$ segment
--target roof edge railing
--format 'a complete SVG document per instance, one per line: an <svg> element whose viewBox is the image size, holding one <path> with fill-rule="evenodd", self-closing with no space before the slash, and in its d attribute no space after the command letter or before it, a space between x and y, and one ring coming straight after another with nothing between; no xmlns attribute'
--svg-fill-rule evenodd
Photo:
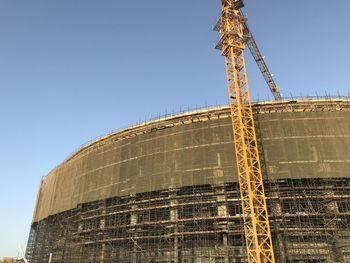
<svg viewBox="0 0 350 263"><path fill-rule="evenodd" d="M229 107L228 103L225 105L207 105L202 107L198 107L183 109L176 111L172 111L171 113L167 113L146 119L142 123L141 121L127 125L124 125L116 129L114 129L100 136L95 137L83 144L74 151L69 154L61 163L53 168L49 173L53 171L63 163L67 161L73 157L76 153L91 145L92 144L110 136L114 134L144 126L145 125L159 121L162 121L174 118L180 116L184 114L189 115L203 112L216 110L225 108ZM279 104L293 101L297 102L308 101L335 101L339 100L342 101L346 101L350 100L350 95L348 96L297 96L283 97L282 100L277 101L275 100L264 100L260 101L259 99L252 101L252 104Z"/></svg>

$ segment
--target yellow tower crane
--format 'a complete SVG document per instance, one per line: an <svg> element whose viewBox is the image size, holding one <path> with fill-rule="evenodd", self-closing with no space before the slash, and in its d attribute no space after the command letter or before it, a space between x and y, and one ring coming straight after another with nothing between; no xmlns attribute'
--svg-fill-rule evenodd
<svg viewBox="0 0 350 263"><path fill-rule="evenodd" d="M256 135L250 98L247 79L244 52L246 42L250 49L276 100L281 100L281 95L273 80L252 36L246 23L246 19L242 14L240 10L244 5L243 0L221 0L221 9L222 13L218 23L215 28L220 32L220 40L217 46L225 58L228 87L233 133L233 141L235 150L241 201L248 262L253 263L275 262L265 194Z"/></svg>

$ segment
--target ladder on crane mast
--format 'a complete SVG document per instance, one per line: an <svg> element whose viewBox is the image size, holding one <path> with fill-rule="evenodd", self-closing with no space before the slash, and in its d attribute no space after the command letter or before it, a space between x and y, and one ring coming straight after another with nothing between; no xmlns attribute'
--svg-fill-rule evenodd
<svg viewBox="0 0 350 263"><path fill-rule="evenodd" d="M264 187L252 109L248 86L246 71L246 67L244 55L245 45L248 46L264 77L270 89L276 100L281 100L281 95L254 40L246 23L246 19L242 14L241 9L244 5L243 0L221 0L221 16L218 23L214 29L220 33L220 40L216 47L221 50L222 57L224 56L226 64L226 73L228 88L233 134L233 142L235 149L236 160L242 210L248 263L274 263L275 261L270 228Z"/></svg>

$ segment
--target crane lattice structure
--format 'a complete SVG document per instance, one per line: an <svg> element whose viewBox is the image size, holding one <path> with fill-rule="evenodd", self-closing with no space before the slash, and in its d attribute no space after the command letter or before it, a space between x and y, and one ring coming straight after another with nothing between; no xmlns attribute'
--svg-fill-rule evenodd
<svg viewBox="0 0 350 263"><path fill-rule="evenodd" d="M251 53L259 68L265 80L269 87L271 92L276 100L282 100L282 96L265 62L264 58L261 53L251 32L246 22L247 21L243 21L243 30L246 42L246 44L251 52ZM240 14L243 18L243 15L241 11Z"/></svg>
<svg viewBox="0 0 350 263"><path fill-rule="evenodd" d="M221 0L221 4L222 14L216 27L220 33L220 40L217 46L225 58L229 97L233 132L239 183L245 235L248 261L249 263L275 262L268 216L265 193L256 135L247 78L245 60L244 56L245 44L249 38L247 34L249 30L246 24L246 20L242 15L240 9L244 6L243 1L229 0ZM257 48L254 40L249 46L253 51L258 50L253 55L256 60L261 59L258 64L266 79L265 73L269 74L269 72L264 72L264 63L260 53ZM280 94L276 85L267 79L268 84L276 99L280 99Z"/></svg>

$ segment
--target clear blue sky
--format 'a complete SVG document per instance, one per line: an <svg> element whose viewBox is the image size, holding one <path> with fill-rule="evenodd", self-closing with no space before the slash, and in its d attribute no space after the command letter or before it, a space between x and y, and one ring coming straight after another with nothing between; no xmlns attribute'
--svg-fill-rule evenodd
<svg viewBox="0 0 350 263"><path fill-rule="evenodd" d="M109 131L159 114L182 108L226 103L227 99L224 62L218 51L212 49L218 35L210 29L219 15L220 0L186 0L166 1L76 0L28 1L0 0L0 7L0 161L0 256L16 256L18 243L26 244L40 178L45 175L82 144ZM279 86L285 95L342 94L347 95L350 89L350 1L301 0L291 1L270 0L260 1L247 0L245 11L249 18L249 24ZM269 92L256 66L248 55L248 75L253 98L266 99Z"/></svg>

